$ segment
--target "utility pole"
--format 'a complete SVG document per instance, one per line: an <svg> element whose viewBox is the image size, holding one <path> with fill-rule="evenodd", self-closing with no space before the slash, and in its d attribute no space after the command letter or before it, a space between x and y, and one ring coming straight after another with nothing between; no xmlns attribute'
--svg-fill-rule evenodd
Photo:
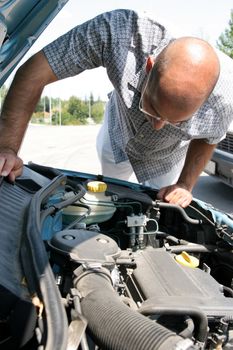
<svg viewBox="0 0 233 350"><path fill-rule="evenodd" d="M43 106L44 112L44 121L45 123L46 109L46 99L45 95L43 100L44 100Z"/></svg>
<svg viewBox="0 0 233 350"><path fill-rule="evenodd" d="M61 124L61 98L59 98L59 124L61 127L62 122Z"/></svg>
<svg viewBox="0 0 233 350"><path fill-rule="evenodd" d="M91 118L91 99L89 97L89 118Z"/></svg>
<svg viewBox="0 0 233 350"><path fill-rule="evenodd" d="M50 94L49 101L49 120L51 126L52 124L52 107L51 96Z"/></svg>

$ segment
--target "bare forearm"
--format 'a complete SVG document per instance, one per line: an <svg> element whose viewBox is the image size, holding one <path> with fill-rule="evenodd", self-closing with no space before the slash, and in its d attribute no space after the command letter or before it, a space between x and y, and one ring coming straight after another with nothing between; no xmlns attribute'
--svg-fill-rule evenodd
<svg viewBox="0 0 233 350"><path fill-rule="evenodd" d="M45 85L57 79L53 74L45 58L42 53L39 53L21 67L18 71L12 84L4 103L0 120L0 150L5 148L10 149L17 153L19 149L29 121Z"/></svg>
<svg viewBox="0 0 233 350"><path fill-rule="evenodd" d="M192 190L199 176L204 169L211 156L216 145L212 145L208 144L202 140L193 140L190 144L186 157L186 160L182 171L178 181L179 184L184 184L189 191L193 191Z"/></svg>
<svg viewBox="0 0 233 350"><path fill-rule="evenodd" d="M41 89L35 89L33 82L28 82L24 85L25 81L22 74L18 74L12 86L9 91L9 93L5 100L0 121L0 148L3 148L4 146L13 150L17 153L22 141L29 120L39 98L42 91Z"/></svg>

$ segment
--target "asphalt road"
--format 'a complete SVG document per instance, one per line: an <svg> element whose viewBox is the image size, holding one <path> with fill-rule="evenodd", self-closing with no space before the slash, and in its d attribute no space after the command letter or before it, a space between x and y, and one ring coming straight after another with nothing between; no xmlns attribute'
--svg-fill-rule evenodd
<svg viewBox="0 0 233 350"><path fill-rule="evenodd" d="M95 147L96 136L100 127L95 125L81 126L55 126L33 125L29 125L20 153L23 159L25 164L31 161L38 164L89 173L100 174L101 170ZM193 196L211 204L215 207L233 215L233 188L222 183L218 180L203 173L200 177L193 191Z"/></svg>

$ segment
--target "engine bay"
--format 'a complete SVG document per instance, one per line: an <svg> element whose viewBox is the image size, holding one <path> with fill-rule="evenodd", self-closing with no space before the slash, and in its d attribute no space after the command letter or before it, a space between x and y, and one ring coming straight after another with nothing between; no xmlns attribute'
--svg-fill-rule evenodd
<svg viewBox="0 0 233 350"><path fill-rule="evenodd" d="M1 236L0 257L1 261L0 284L0 349L80 349L85 350L118 349L136 350L159 349L233 349L233 277L232 232L231 219L223 213L217 213L221 218L221 224L209 207L194 200L187 209L156 200L157 191L148 187L100 176L53 169L33 164L25 165L23 175L12 184L2 179L0 186L0 204Z"/></svg>

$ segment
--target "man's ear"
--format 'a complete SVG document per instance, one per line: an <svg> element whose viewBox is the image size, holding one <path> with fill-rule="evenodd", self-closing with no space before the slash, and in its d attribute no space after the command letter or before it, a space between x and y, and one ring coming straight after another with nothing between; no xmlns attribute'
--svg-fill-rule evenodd
<svg viewBox="0 0 233 350"><path fill-rule="evenodd" d="M155 58L154 56L150 56L147 58L146 65L146 72L149 73L153 66L155 62Z"/></svg>

